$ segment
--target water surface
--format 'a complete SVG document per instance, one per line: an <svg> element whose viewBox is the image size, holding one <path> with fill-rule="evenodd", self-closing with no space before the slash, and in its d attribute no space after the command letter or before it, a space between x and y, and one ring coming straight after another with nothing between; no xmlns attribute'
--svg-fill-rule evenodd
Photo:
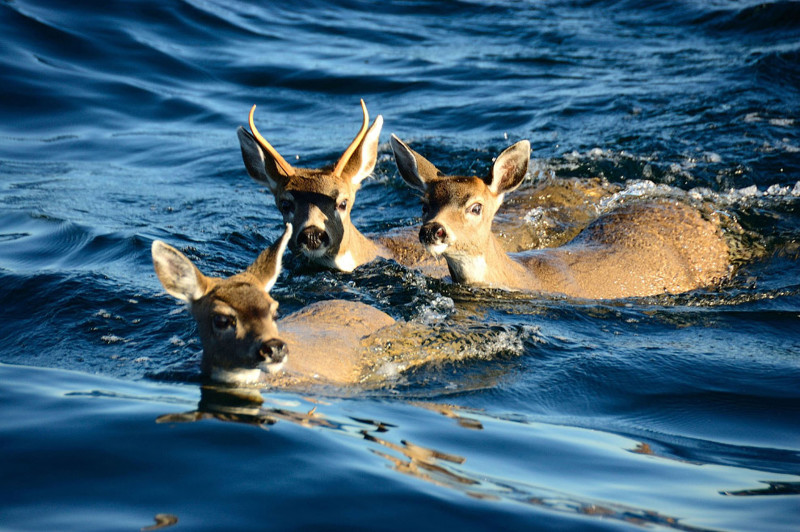
<svg viewBox="0 0 800 532"><path fill-rule="evenodd" d="M472 1L375 3L343 0L327 2L46 2L6 1L0 4L0 118L0 390L3 530L137 530L153 524L156 514L175 516L175 530L323 529L581 529L792 530L800 520L800 245L800 2ZM524 137L533 144L530 178L509 201L509 219L546 246L622 202L663 197L682 199L721 214L737 247L737 274L720 288L681 295L598 303L459 288L383 260L350 274L305 272L291 260L273 293L285 313L326 297L359 300L442 333L473 338L460 359L399 373L376 388L263 390L260 403L200 387L196 328L184 308L164 293L151 269L150 242L160 238L181 249L208 274L229 275L241 269L282 232L280 217L269 194L245 175L235 131L256 102L260 130L293 165L320 166L336 160L360 124L358 98L386 119L377 168L358 195L353 221L366 233L418 225L419 199L398 177L387 140L392 131L449 173L482 174L500 150ZM546 184L565 190L572 180L599 182L610 193L575 209L525 202L530 192Z"/></svg>

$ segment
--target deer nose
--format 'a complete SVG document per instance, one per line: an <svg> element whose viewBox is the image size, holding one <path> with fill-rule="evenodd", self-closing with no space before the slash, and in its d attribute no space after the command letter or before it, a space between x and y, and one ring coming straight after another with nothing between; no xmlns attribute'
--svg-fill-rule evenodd
<svg viewBox="0 0 800 532"><path fill-rule="evenodd" d="M419 235L420 242L427 245L432 245L444 243L445 239L448 237L444 226L437 222L430 222L422 226Z"/></svg>
<svg viewBox="0 0 800 532"><path fill-rule="evenodd" d="M280 363L286 358L288 351L286 344L282 340L275 338L266 341L262 343L259 349L258 354L263 360L269 363Z"/></svg>
<svg viewBox="0 0 800 532"><path fill-rule="evenodd" d="M329 246L330 239L326 231L320 229L315 227L307 227L297 235L297 241L298 245L303 246L310 250L317 250L322 245Z"/></svg>

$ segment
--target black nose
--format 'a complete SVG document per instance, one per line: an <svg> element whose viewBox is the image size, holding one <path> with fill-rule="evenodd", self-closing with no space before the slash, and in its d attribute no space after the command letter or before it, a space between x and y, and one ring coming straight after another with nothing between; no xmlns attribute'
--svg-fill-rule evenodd
<svg viewBox="0 0 800 532"><path fill-rule="evenodd" d="M282 362L286 358L288 351L286 344L281 340L276 338L268 340L262 343L258 353L259 355L265 362L276 363Z"/></svg>
<svg viewBox="0 0 800 532"><path fill-rule="evenodd" d="M420 242L424 244L431 245L440 244L444 242L447 237L447 234L444 226L436 222L430 222L422 226L419 235Z"/></svg>
<svg viewBox="0 0 800 532"><path fill-rule="evenodd" d="M298 245L303 246L310 250L316 250L322 245L329 245L330 239L326 231L320 229L315 227L307 227L297 235L297 241Z"/></svg>

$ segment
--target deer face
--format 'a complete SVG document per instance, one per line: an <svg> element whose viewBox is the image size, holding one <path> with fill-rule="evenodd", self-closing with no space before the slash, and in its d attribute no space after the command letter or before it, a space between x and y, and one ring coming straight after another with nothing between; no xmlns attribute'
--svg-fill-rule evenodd
<svg viewBox="0 0 800 532"><path fill-rule="evenodd" d="M520 185L527 171L530 149L529 141L521 141L507 149L497 157L490 173L486 178L445 176L429 162L393 135L391 141L396 161L402 177L411 186L423 192L423 223L419 236L421 242L431 254L453 258L479 257L484 254L491 236L491 223L503 199L505 193L515 189Z"/></svg>
<svg viewBox="0 0 800 532"><path fill-rule="evenodd" d="M160 241L153 241L152 254L156 273L167 292L177 298L187 302L196 321L203 348L202 371L204 375L214 380L235 384L245 384L259 381L263 373L275 373L281 370L288 354L287 346L280 338L275 320L278 304L268 293L280 273L282 256L292 232L291 225L287 225L286 231L281 239L262 253L246 271L225 279L208 277L202 274L191 261L176 249Z"/></svg>
<svg viewBox="0 0 800 532"><path fill-rule="evenodd" d="M330 172L299 169L294 178L278 186L274 191L276 203L286 223L291 223L298 228L289 245L293 252L299 252L314 262L325 262L326 257L336 256L345 233L346 227L351 224L349 215L359 186L340 178L335 178Z"/></svg>
<svg viewBox="0 0 800 532"><path fill-rule="evenodd" d="M244 161L249 175L255 180L267 185L275 197L276 204L285 222L293 224L296 229L295 235L290 244L292 251L301 253L313 262L335 267L335 259L348 232L355 229L350 219L352 205L361 183L373 170L376 163L378 143L383 118L379 115L368 130L369 117L362 99L363 122L361 130L334 167L319 169L295 168L288 164L268 142L261 137L253 122L254 106L250 114L251 133L240 127L238 133Z"/></svg>
<svg viewBox="0 0 800 532"><path fill-rule="evenodd" d="M284 365L288 352L285 344L279 337L276 319L278 304L263 289L244 279L229 278L213 287L202 297L191 304L191 311L197 322L198 330L204 350L202 366L203 372L214 380L226 382L257 382L261 373L277 373Z"/></svg>
<svg viewBox="0 0 800 532"><path fill-rule="evenodd" d="M431 254L438 255L466 254L471 255L485 248L485 243L490 236L491 222L502 200L492 193L481 179L473 177L459 177L433 180L429 183L422 201L423 223L419 235L420 241Z"/></svg>

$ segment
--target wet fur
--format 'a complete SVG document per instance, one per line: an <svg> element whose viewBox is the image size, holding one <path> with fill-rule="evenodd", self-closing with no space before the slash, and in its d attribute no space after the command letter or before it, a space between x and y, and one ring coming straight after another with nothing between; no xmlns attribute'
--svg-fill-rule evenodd
<svg viewBox="0 0 800 532"><path fill-rule="evenodd" d="M506 194L520 185L527 169L530 147L525 140L500 153L487 177L445 176L423 157L393 136L392 145L401 175L409 185L422 191L428 212L423 221L422 239L426 225L437 224L445 229L446 238L443 243L427 242L428 251L443 254L454 282L518 290L563 294L575 298L609 299L684 292L717 284L731 274L730 253L718 223L704 218L696 209L675 201L663 201L627 205L605 214L591 224L574 239L561 247L507 254L502 244L491 232L492 221ZM480 215L471 214L469 207L476 204L483 206Z"/></svg>

